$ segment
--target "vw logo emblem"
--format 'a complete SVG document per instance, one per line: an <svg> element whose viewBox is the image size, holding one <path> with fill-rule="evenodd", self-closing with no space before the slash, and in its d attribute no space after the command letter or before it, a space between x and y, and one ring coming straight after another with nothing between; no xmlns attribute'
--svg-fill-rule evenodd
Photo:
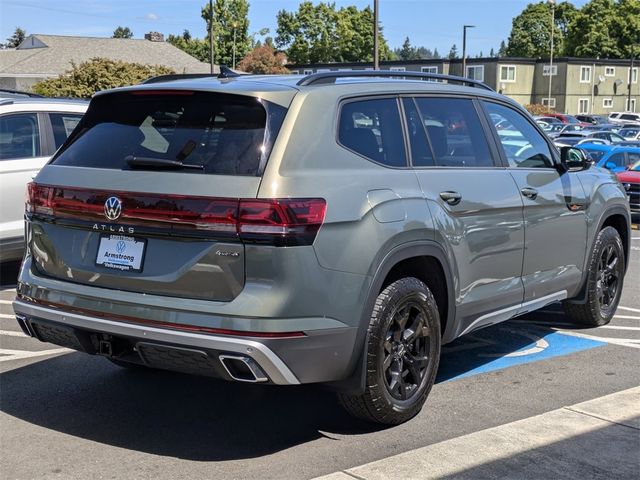
<svg viewBox="0 0 640 480"><path fill-rule="evenodd" d="M104 211L105 217L109 220L113 221L117 220L120 216L122 212L122 201L117 197L113 196L108 198L105 202L104 207Z"/></svg>
<svg viewBox="0 0 640 480"><path fill-rule="evenodd" d="M125 251L126 247L126 245L124 241L118 241L116 245L116 249L119 254L121 254Z"/></svg>

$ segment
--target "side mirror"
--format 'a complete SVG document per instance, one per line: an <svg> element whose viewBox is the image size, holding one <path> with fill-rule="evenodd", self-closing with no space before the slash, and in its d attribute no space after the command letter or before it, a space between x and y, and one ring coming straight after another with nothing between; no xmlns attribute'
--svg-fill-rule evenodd
<svg viewBox="0 0 640 480"><path fill-rule="evenodd" d="M574 172L589 169L593 162L585 151L579 148L570 146L565 146L560 148L561 164L564 170Z"/></svg>
<svg viewBox="0 0 640 480"><path fill-rule="evenodd" d="M605 168L609 170L613 170L617 168L617 165L613 162L606 162L605 164Z"/></svg>

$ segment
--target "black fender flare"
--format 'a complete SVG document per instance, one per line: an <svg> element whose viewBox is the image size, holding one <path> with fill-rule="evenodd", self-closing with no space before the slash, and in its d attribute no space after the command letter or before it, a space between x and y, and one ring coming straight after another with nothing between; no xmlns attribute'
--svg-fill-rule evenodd
<svg viewBox="0 0 640 480"><path fill-rule="evenodd" d="M627 271L629 264L629 259L631 240L631 226L628 211L623 205L615 204L606 209L601 215L597 225L596 232L600 232L602 229L605 222L613 215L622 215L626 220L627 236L628 240L625 253L625 272ZM570 303L581 304L586 303L587 295L588 263L591 257L595 243L595 235L594 240L591 245L590 245L586 254L583 269L583 276L580 288L576 296L568 300Z"/></svg>
<svg viewBox="0 0 640 480"><path fill-rule="evenodd" d="M345 380L328 384L332 388L348 394L356 395L364 392L366 365L365 348L368 338L368 329L371 313L385 279L394 266L404 260L414 257L430 256L435 258L440 264L444 273L447 290L447 308L446 331L441 333L446 340L451 332L455 331L455 297L453 276L445 251L438 243L428 240L403 243L396 246L388 252L378 266L371 282L358 326L354 348L351 375Z"/></svg>

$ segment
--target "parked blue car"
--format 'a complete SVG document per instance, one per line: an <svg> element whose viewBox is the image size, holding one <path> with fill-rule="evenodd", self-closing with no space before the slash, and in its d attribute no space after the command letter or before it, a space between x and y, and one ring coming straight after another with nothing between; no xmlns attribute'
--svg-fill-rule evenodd
<svg viewBox="0 0 640 480"><path fill-rule="evenodd" d="M629 166L640 160L640 147L617 146L583 143L578 147L587 152L594 162L595 166L608 169L616 173L624 171Z"/></svg>

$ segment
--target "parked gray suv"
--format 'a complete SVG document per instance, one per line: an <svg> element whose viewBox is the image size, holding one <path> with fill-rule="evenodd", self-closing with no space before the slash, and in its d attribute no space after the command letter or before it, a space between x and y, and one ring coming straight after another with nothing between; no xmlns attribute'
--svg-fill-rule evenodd
<svg viewBox="0 0 640 480"><path fill-rule="evenodd" d="M589 327L608 323L617 308L628 260L630 223L625 191L610 172L592 167L580 149L566 148L559 152L522 107L480 83L456 77L392 72L334 72L304 76L248 76L224 78L159 78L142 85L97 93L69 139L29 186L26 213L27 252L21 269L14 307L18 321L26 334L48 342L104 357L121 366L167 369L240 381L286 385L320 383L334 387L347 410L369 421L395 425L418 414L435 380L441 345L472 331L562 301L569 317Z"/></svg>

